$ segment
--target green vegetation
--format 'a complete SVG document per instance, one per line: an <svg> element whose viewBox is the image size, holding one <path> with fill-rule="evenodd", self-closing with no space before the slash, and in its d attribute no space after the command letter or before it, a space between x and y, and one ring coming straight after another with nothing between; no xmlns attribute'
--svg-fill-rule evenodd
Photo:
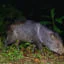
<svg viewBox="0 0 64 64"><path fill-rule="evenodd" d="M55 9L53 9L55 8L51 9L50 14L50 16L46 16L47 18L51 18L53 20L48 22L49 21L41 21L40 23L44 25L48 25L52 24L52 26L53 30L59 33L60 33L64 32L59 28L57 26L55 23L58 22L56 23L62 24L63 22L64 16L63 16L59 18L55 18Z"/></svg>
<svg viewBox="0 0 64 64"><path fill-rule="evenodd" d="M21 19L25 19L22 15L22 13L16 9L12 7L6 7L6 5L2 6L0 8L0 36L1 34L0 39L0 64L6 63L7 64L7 63L10 64L64 64L64 58L63 60L64 57L62 56L58 56L60 55L55 54L45 47L43 47L43 49L44 55L41 55L39 51L36 49L36 50L33 54L33 50L31 49L33 49L33 45L31 45L31 44L27 42L28 43L23 43L19 46L20 48L20 50L17 49L15 45L16 44L14 44L10 46L9 46L5 49L3 41L5 38L4 37L6 32L6 26L9 22L10 21L6 21L5 23L4 18L8 17L12 19L16 17L17 18ZM51 16L47 16L53 20L49 22L45 21L41 21L40 23L46 25L52 24L53 26L52 25L53 30L59 33L60 33L64 32L59 28L57 26L55 23L56 22L62 24L62 20L64 19L64 16L63 16L59 18L55 18L55 9L52 9L50 15ZM3 33L4 35L2 35Z"/></svg>

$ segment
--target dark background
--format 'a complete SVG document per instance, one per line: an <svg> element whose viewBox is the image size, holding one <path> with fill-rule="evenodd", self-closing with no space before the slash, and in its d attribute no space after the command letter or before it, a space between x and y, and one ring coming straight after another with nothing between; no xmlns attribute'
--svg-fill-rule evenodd
<svg viewBox="0 0 64 64"><path fill-rule="evenodd" d="M55 17L58 18L62 16L64 16L64 1L56 0L0 0L0 5L4 4L7 5L11 5L22 12L23 16L27 19L35 20L37 22L41 21L39 20L44 20L48 21L52 19L51 18L47 18L43 16L50 16L50 12L52 8L53 9L54 7L55 11ZM57 22L57 26L62 29L63 31L64 29L64 22L63 20L63 24L58 24ZM64 40L64 34L60 35L63 37ZM60 26L61 27L59 27L59 26Z"/></svg>
<svg viewBox="0 0 64 64"><path fill-rule="evenodd" d="M28 19L31 19L39 21L40 20L45 19L40 16L44 15L42 16L46 15L49 15L50 14L50 10L53 8L55 8L55 11L56 15L54 16L59 17L60 17L64 15L64 2L59 0L0 0L0 5L3 4L9 4L13 6L22 11L23 15ZM31 12L31 17L30 15Z"/></svg>

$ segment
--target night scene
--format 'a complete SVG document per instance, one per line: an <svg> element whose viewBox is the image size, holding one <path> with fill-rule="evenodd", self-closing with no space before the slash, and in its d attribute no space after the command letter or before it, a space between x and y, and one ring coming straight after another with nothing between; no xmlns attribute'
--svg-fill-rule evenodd
<svg viewBox="0 0 64 64"><path fill-rule="evenodd" d="M64 3L63 1L45 0L0 0L0 64L64 64Z"/></svg>

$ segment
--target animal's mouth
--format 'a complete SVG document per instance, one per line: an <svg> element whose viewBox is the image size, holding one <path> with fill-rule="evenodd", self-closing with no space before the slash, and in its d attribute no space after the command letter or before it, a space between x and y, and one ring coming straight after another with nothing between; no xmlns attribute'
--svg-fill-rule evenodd
<svg viewBox="0 0 64 64"><path fill-rule="evenodd" d="M62 49L57 49L56 53L60 55L63 55L64 53L64 48Z"/></svg>
<svg viewBox="0 0 64 64"><path fill-rule="evenodd" d="M64 48L60 50L59 53L61 55L63 55L64 53Z"/></svg>
<svg viewBox="0 0 64 64"><path fill-rule="evenodd" d="M52 49L50 50L59 55L63 55L64 53L64 48L60 49Z"/></svg>

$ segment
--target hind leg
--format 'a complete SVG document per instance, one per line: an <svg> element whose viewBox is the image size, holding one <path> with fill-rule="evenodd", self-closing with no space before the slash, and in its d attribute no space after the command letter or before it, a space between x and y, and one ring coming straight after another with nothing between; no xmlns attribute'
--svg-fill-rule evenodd
<svg viewBox="0 0 64 64"><path fill-rule="evenodd" d="M16 40L15 44L17 49L19 50L20 49L19 46L20 40Z"/></svg>

